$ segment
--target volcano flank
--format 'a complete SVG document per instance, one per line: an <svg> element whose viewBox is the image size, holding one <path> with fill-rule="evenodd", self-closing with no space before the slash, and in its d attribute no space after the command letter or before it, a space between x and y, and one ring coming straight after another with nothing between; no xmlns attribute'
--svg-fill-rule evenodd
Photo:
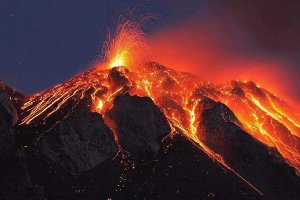
<svg viewBox="0 0 300 200"><path fill-rule="evenodd" d="M47 90L28 96L19 93L2 83L0 89L0 154L2 178L0 182L0 199L127 199L300 199L300 120L294 111L282 100L267 90L250 81L232 81L227 84L215 84L204 81L195 75L176 71L154 62L148 62L132 68L120 66L104 69L93 68L75 76L67 81Z"/></svg>

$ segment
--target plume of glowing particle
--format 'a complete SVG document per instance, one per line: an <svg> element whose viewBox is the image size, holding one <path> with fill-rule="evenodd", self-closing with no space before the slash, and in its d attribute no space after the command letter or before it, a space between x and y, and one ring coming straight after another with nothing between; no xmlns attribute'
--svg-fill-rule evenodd
<svg viewBox="0 0 300 200"><path fill-rule="evenodd" d="M119 24L115 33L115 34L108 33L108 40L104 43L105 61L109 68L120 66L132 67L144 62L149 58L149 53L145 38L145 34L143 32L141 28L142 20L138 22L131 20L120 20Z"/></svg>

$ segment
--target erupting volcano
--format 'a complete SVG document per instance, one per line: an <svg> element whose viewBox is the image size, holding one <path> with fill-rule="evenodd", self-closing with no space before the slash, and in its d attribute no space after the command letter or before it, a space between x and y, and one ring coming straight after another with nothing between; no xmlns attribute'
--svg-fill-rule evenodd
<svg viewBox="0 0 300 200"><path fill-rule="evenodd" d="M105 176L104 173L115 173L119 178L113 190L99 179L80 179L84 184L72 185L72 192L55 196L58 190L56 186L46 187L46 193L49 192L48 198L81 197L94 199L96 194L106 198L114 197L119 198L127 192L137 198L146 197L137 192L132 192L140 183L140 190L148 191L154 189L143 188L142 179L149 175L133 174L138 164L141 172L144 165L154 166L153 171L145 169L152 179L145 182L155 185L159 179L156 170L160 173L167 173L162 166L164 162L172 162L165 156L170 149L183 148L186 158L201 154L197 159L206 159L204 152L208 158L206 165L214 164L216 169L210 173L211 181L216 181L218 176L231 177L225 179L236 188L224 188L223 198L219 188L197 194L200 199L204 193L208 199L218 194L217 198L224 199L231 197L255 199L266 197L273 199L284 197L286 189L290 192L290 198L297 199L299 195L300 151L300 118L284 101L264 88L250 81L239 81L235 80L225 84L216 84L205 81L193 74L177 71L155 62L149 62L150 57L145 38L138 23L126 21L119 26L115 35L110 35L105 47L105 58L94 67L52 88L30 96L23 96L12 90L5 89L18 113L19 119L16 125L19 141L25 148L28 155L33 161L29 162L31 174L35 174L33 180L41 185L45 184L48 180L38 181L38 160L42 157L43 162L52 163L60 170L47 169L50 174L60 174L52 182L64 184L65 178L60 175L66 173L79 177L86 175ZM160 191L153 194L155 198L179 198L183 189L183 199L190 193L179 186L174 189L174 194ZM86 141L90 130L99 133L101 146L93 141ZM104 165L109 160L117 160L124 170L117 174L112 164ZM93 192L93 181L102 187L104 192L100 194ZM106 177L107 184L114 186L115 182ZM101 126L96 127L88 119ZM180 165L179 156L176 161L178 166ZM198 185L202 181L210 181L198 179ZM172 164L169 170L177 167ZM192 170L198 171L194 164ZM176 147L183 144L188 147ZM195 189L190 195L196 195ZM91 153L98 148L97 153ZM196 148L193 150L185 150L189 148ZM140 180L134 184L134 179ZM86 146L79 142L86 142ZM188 166L183 169L189 171ZM91 158L85 154L91 154ZM173 178L177 176L173 172Z"/></svg>

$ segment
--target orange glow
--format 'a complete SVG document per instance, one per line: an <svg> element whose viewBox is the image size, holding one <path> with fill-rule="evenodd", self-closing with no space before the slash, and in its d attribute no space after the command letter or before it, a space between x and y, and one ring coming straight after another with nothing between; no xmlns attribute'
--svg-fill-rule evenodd
<svg viewBox="0 0 300 200"><path fill-rule="evenodd" d="M243 33L231 28L231 23L230 19L209 18L203 21L199 20L196 15L191 18L183 22L156 32L147 38L152 57L154 61L178 71L183 71L195 74L204 80L219 84L230 82L232 80L244 80L253 81L282 97L289 103L293 103L293 107L297 108L300 114L300 109L297 105L300 99L299 91L295 89L299 84L289 66L293 65L292 61L278 55L270 55L263 52L259 52L260 48L255 46Z"/></svg>
<svg viewBox="0 0 300 200"><path fill-rule="evenodd" d="M104 47L105 57L105 62L108 63L108 67L111 68L119 66L123 66L130 67L136 66L143 62L147 61L149 58L148 48L145 41L145 36L141 29L141 24L130 20L121 20L118 26L116 32L112 35L110 32L108 35L108 39L105 43Z"/></svg>
<svg viewBox="0 0 300 200"><path fill-rule="evenodd" d="M97 106L97 108L100 112L103 108L103 101L101 100L99 100Z"/></svg>

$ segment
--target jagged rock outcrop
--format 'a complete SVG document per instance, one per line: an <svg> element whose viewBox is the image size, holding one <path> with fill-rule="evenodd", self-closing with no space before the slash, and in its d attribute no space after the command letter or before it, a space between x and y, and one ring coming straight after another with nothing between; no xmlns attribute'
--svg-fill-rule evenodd
<svg viewBox="0 0 300 200"><path fill-rule="evenodd" d="M224 159L229 162L246 162L250 164L259 160L265 157L270 157L268 148L264 145L252 137L242 129L240 123L232 111L225 105L219 102L215 102L215 101L208 98L203 98L199 103L197 107L197 111L199 115L197 117L198 122L197 135L202 141L216 152L221 154ZM277 158L279 162L284 162L283 159Z"/></svg>
<svg viewBox="0 0 300 200"><path fill-rule="evenodd" d="M127 69L123 67L114 67L109 70L108 79L110 83L111 83L113 87L118 87L122 86L129 85L129 81L127 77L128 72L129 73L128 69Z"/></svg>
<svg viewBox="0 0 300 200"><path fill-rule="evenodd" d="M44 199L43 188L36 185L32 185L28 171L27 160L24 152L21 148L16 145L14 131L13 126L16 122L18 118L17 113L12 103L11 103L9 95L8 95L4 84L0 82L0 171L1 175L0 182L0 199L6 200L29 199Z"/></svg>
<svg viewBox="0 0 300 200"><path fill-rule="evenodd" d="M249 145L248 140L254 141L252 137L242 131L240 127L239 128L240 123L232 111L225 105L219 102L215 102L214 100L204 97L199 103L197 107L197 112L200 114L196 116L198 121L197 136L216 152L221 152L224 157L228 160L235 160L235 148L242 146L246 149L248 149L247 145Z"/></svg>
<svg viewBox="0 0 300 200"><path fill-rule="evenodd" d="M40 143L40 148L43 154L50 158L50 159L75 175L79 175L95 167L107 159L111 159L116 155L118 148L114 138L113 133L104 122L101 115L97 113L93 113L85 110L79 110L58 124L45 134Z"/></svg>
<svg viewBox="0 0 300 200"><path fill-rule="evenodd" d="M11 123L13 125L15 125L18 120L18 115L16 110L13 104L12 103L10 98L11 98L7 93L5 83L4 85L3 81L0 81L0 103L2 106L6 111L9 114Z"/></svg>
<svg viewBox="0 0 300 200"><path fill-rule="evenodd" d="M135 156L139 156L145 153L155 154L160 148L160 143L161 139L170 133L170 127L165 116L149 97L145 97L131 96L128 94L115 97L113 104L113 108L107 113L107 117L111 119L114 123L118 134L118 141L122 148Z"/></svg>
<svg viewBox="0 0 300 200"><path fill-rule="evenodd" d="M12 106L9 102L9 98L5 98L8 96L4 93L6 92L0 88L0 158L4 158L14 153L15 148L14 131L12 127L15 116L14 110Z"/></svg>
<svg viewBox="0 0 300 200"><path fill-rule="evenodd" d="M275 148L269 148L252 137L241 128L240 127L240 123L231 110L226 106L220 102L216 102L208 98L204 98L199 103L197 108L198 116L198 123L197 136L211 149L222 156L225 161L235 170L259 188L267 198L272 198L284 199L286 190L285 186L289 186L290 197L296 196L300 188L299 180L293 168L287 165ZM278 177L275 180L274 177Z"/></svg>

